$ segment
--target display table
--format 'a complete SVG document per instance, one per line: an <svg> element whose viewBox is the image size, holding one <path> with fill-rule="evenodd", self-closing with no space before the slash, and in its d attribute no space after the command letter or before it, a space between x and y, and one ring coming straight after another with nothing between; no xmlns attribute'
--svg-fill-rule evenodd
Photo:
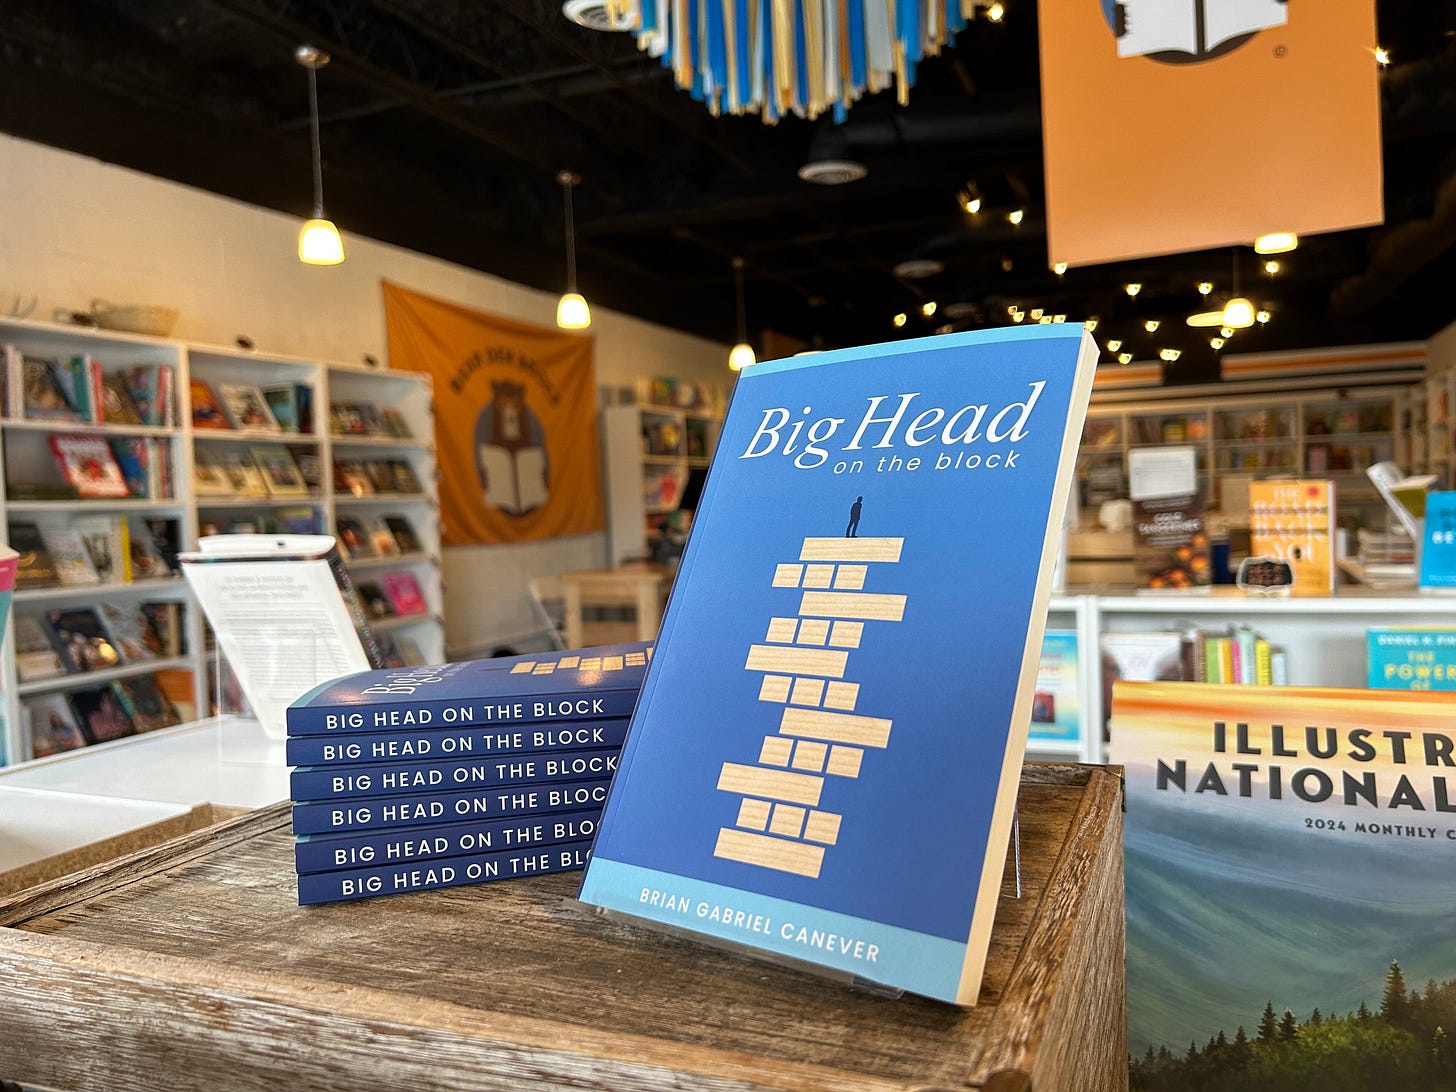
<svg viewBox="0 0 1456 1092"><path fill-rule="evenodd" d="M656 637L675 570L652 564L633 564L610 569L582 570L563 573L560 578L563 590L565 621L565 641L568 649L633 641L649 641ZM632 619L623 621L592 620L587 614L605 609L613 612L632 611Z"/></svg>
<svg viewBox="0 0 1456 1092"><path fill-rule="evenodd" d="M978 1007L964 1010L917 998L889 998L593 914L573 897L580 876L568 874L305 908L297 907L286 805L275 806L0 901L0 1079L78 1090L249 1090L602 1088L606 1089L1077 1090L1126 1089L1121 783L1117 770L1030 764L1022 778L1020 803L1023 896L1007 874Z"/></svg>
<svg viewBox="0 0 1456 1092"><path fill-rule="evenodd" d="M284 762L283 741L269 737L254 720L236 717L215 718L130 737L0 769L0 895L175 837L236 814L288 798L288 772Z"/></svg>

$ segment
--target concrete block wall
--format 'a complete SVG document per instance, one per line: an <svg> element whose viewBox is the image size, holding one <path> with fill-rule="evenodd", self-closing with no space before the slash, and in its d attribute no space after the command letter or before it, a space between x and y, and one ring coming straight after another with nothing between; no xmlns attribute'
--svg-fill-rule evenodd
<svg viewBox="0 0 1456 1092"><path fill-rule="evenodd" d="M414 290L522 321L553 325L556 296L349 232L341 222L348 260L335 268L306 267L296 260L296 218L31 142L0 135L0 313L34 303L33 319L52 320L58 310L88 311L92 302L172 305L180 311L174 338L231 346L239 335L250 337L258 350L348 363L387 359L380 279L389 279ZM446 643L453 655L471 655L500 644L523 644L538 627L526 588L530 577L607 564L605 535L591 534L516 546L458 547L445 551ZM730 385L726 347L594 306L597 385L629 386L643 374Z"/></svg>

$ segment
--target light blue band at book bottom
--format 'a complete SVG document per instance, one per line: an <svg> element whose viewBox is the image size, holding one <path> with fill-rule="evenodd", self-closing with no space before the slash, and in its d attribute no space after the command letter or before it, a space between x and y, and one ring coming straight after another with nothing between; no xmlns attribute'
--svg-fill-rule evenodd
<svg viewBox="0 0 1456 1092"><path fill-rule="evenodd" d="M582 898L596 905L849 972L874 982L899 987L926 996L955 999L965 955L965 944L788 901L595 857Z"/></svg>

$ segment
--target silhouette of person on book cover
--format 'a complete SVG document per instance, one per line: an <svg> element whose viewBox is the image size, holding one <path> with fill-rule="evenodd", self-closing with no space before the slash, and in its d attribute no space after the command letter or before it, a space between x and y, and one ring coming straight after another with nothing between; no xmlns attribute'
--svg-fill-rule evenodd
<svg viewBox="0 0 1456 1092"><path fill-rule="evenodd" d="M850 509L850 513L849 522L845 533L845 537L857 537L857 530L860 519L863 497L859 496L852 505Z"/></svg>

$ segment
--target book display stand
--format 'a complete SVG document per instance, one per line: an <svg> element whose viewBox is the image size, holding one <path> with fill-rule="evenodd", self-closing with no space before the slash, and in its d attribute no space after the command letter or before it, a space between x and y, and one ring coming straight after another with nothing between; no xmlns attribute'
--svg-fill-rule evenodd
<svg viewBox="0 0 1456 1092"><path fill-rule="evenodd" d="M202 538L199 551L180 554L183 572L215 633L219 660L216 671L218 708L224 708L223 682L230 668L254 714L271 737L285 738L285 713L289 704L320 682L383 665L348 573L343 567L334 538L328 535L221 535Z"/></svg>

